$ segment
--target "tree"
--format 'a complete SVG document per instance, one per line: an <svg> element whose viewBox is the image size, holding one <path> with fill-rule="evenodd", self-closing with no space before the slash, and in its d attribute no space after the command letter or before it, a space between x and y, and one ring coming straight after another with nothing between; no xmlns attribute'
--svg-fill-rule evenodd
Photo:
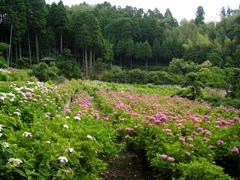
<svg viewBox="0 0 240 180"><path fill-rule="evenodd" d="M221 19L222 19L226 17L226 14L225 7L222 7L220 14Z"/></svg>
<svg viewBox="0 0 240 180"><path fill-rule="evenodd" d="M160 48L160 42L158 38L155 38L153 42L152 50L152 54L155 61L155 64L157 64L160 56L160 51L161 53Z"/></svg>
<svg viewBox="0 0 240 180"><path fill-rule="evenodd" d="M205 18L204 17L205 13L203 7L201 6L200 5L197 9L197 11L195 15L196 15L195 22L197 24L204 24L204 20Z"/></svg>
<svg viewBox="0 0 240 180"><path fill-rule="evenodd" d="M164 16L164 20L163 18L164 25L165 27L170 29L174 27L177 27L178 25L178 23L176 19L174 18L173 17L171 12L170 9L167 8L165 13Z"/></svg>
<svg viewBox="0 0 240 180"><path fill-rule="evenodd" d="M34 33L35 34L36 50L36 61L38 64L39 60L39 36L44 34L46 29L46 20L47 10L45 4L45 0L28 0L29 5L28 8L29 13L28 16L28 25L29 31Z"/></svg>

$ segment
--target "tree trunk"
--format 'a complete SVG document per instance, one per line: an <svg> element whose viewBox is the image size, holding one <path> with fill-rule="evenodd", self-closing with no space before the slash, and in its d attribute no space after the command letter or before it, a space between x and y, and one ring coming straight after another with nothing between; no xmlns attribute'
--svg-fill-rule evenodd
<svg viewBox="0 0 240 180"><path fill-rule="evenodd" d="M11 23L10 37L9 46L10 44L9 48L8 61L7 62L9 68L11 56L11 51L12 37L13 26Z"/></svg>
<svg viewBox="0 0 240 180"><path fill-rule="evenodd" d="M90 74L92 71L93 65L92 67L93 61L93 51L91 47L90 49L90 55L89 60L90 58L89 64L89 68L90 66L89 70Z"/></svg>
<svg viewBox="0 0 240 180"><path fill-rule="evenodd" d="M88 60L87 56L88 58L87 53L87 48L85 48L85 65L86 71L85 69L86 75L87 78L88 76Z"/></svg>
<svg viewBox="0 0 240 180"><path fill-rule="evenodd" d="M30 38L29 31L28 33L28 43L29 51L29 55L30 67L32 65L32 61L31 50Z"/></svg>
<svg viewBox="0 0 240 180"><path fill-rule="evenodd" d="M63 34L61 32L60 39L60 54L62 54L63 47L62 38Z"/></svg>
<svg viewBox="0 0 240 180"><path fill-rule="evenodd" d="M149 60L145 59L145 69L147 72L148 68L148 61Z"/></svg>
<svg viewBox="0 0 240 180"><path fill-rule="evenodd" d="M132 69L132 57L130 57L130 69Z"/></svg>
<svg viewBox="0 0 240 180"><path fill-rule="evenodd" d="M39 62L39 53L38 40L38 36L37 33L35 37L36 39L36 55L37 65Z"/></svg>
<svg viewBox="0 0 240 180"><path fill-rule="evenodd" d="M18 46L16 42L15 49L15 63L19 62L18 61Z"/></svg>
<svg viewBox="0 0 240 180"><path fill-rule="evenodd" d="M95 47L93 50L93 65L95 65L96 59Z"/></svg>
<svg viewBox="0 0 240 180"><path fill-rule="evenodd" d="M22 56L21 43L19 40L19 57L21 60Z"/></svg>

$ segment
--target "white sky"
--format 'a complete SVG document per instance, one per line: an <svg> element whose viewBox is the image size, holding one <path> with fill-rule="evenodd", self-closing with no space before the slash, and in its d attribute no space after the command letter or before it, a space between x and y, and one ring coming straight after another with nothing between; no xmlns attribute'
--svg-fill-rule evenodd
<svg viewBox="0 0 240 180"><path fill-rule="evenodd" d="M221 8L224 6L227 11L227 9L228 5L231 9L238 9L240 2L240 1L236 0L62 0L64 4L69 6L82 3L85 1L88 4L94 5L95 4L102 3L105 1L110 2L112 6L113 5L119 6L119 5L123 8L127 5L134 7L141 8L143 8L145 12L149 9L154 10L154 8L158 8L163 15L168 7L172 13L174 18L175 18L180 22L184 17L188 20L194 19L195 18L195 14L197 10L197 7L202 6L205 12L205 22L212 21L219 21L219 16ZM59 0L45 0L47 4L51 4L54 1L57 3Z"/></svg>

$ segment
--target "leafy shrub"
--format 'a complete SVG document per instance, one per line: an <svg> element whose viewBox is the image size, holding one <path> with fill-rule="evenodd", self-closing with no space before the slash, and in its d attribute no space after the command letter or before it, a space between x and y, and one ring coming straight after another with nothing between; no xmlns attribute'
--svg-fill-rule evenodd
<svg viewBox="0 0 240 180"><path fill-rule="evenodd" d="M22 69L25 68L23 69L28 68L30 67L30 62L29 58L25 57L20 58L18 60L17 67Z"/></svg>
<svg viewBox="0 0 240 180"><path fill-rule="evenodd" d="M7 68L7 64L3 56L0 55L0 68Z"/></svg>
<svg viewBox="0 0 240 180"><path fill-rule="evenodd" d="M49 80L53 80L57 79L60 75L60 70L56 67L54 63L50 63L50 65L48 65L45 63L40 63L38 64L33 66L32 71L30 74L34 76L40 80L40 81L44 81L45 82Z"/></svg>
<svg viewBox="0 0 240 180"><path fill-rule="evenodd" d="M164 71L151 71L147 73L147 82L150 83L157 85L163 85L170 84L174 84L174 81L171 75L168 73Z"/></svg>
<svg viewBox="0 0 240 180"><path fill-rule="evenodd" d="M74 60L66 60L68 61L60 60L62 61L58 61L57 60L56 65L59 69L60 70L62 75L63 75L68 79L81 79L82 77L82 73L79 67L79 64Z"/></svg>
<svg viewBox="0 0 240 180"><path fill-rule="evenodd" d="M214 164L211 163L204 158L199 158L199 159L191 161L190 163L180 163L177 165L177 169L180 170L181 178L181 179L190 180L195 180L214 179L218 179L231 180L232 178L223 172L223 168Z"/></svg>
<svg viewBox="0 0 240 180"><path fill-rule="evenodd" d="M113 82L122 83L126 82L126 72L121 69L123 68L116 66L112 66L112 68L110 70L104 71L101 77L101 80L109 82Z"/></svg>
<svg viewBox="0 0 240 180"><path fill-rule="evenodd" d="M147 81L147 72L139 69L134 69L127 72L127 82L130 83L135 84L133 83L141 84L145 84Z"/></svg>

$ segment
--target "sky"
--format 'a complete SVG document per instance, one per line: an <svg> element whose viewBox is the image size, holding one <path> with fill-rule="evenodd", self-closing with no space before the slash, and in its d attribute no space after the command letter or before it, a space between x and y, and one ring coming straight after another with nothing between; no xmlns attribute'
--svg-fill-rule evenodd
<svg viewBox="0 0 240 180"><path fill-rule="evenodd" d="M177 19L179 22L184 18L188 20L195 19L195 15L198 7L202 6L205 12L205 22L214 21L219 21L220 18L219 15L222 7L225 7L226 10L228 6L232 9L238 9L240 2L240 1L236 0L62 0L65 6L66 5L71 6L77 4L79 4L85 2L88 4L94 5L106 1L111 3L111 5L121 6L123 9L127 5L138 8L143 8L146 13L148 9L155 10L153 9L158 8L163 15L168 7L172 13L173 17ZM45 0L47 4L50 4L54 1L57 3L60 0Z"/></svg>

